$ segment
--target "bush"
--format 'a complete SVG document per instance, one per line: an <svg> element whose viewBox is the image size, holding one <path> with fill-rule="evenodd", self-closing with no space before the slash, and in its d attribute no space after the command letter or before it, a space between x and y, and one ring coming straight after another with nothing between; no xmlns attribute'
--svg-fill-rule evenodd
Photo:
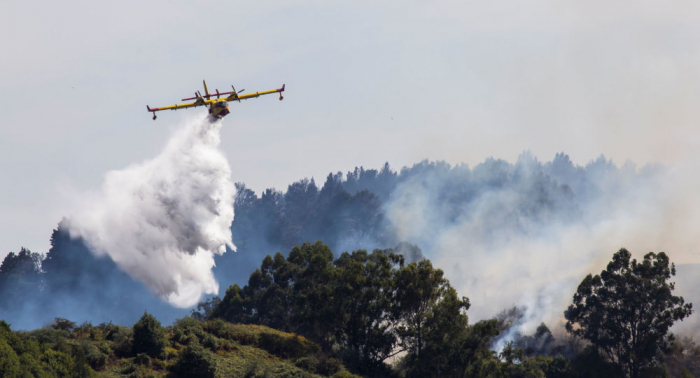
<svg viewBox="0 0 700 378"><path fill-rule="evenodd" d="M61 377L68 377L73 369L73 363L71 358L68 354L48 349L43 354L41 359L45 366L54 374L49 374L51 375Z"/></svg>
<svg viewBox="0 0 700 378"><path fill-rule="evenodd" d="M122 357L130 357L133 347L132 338L133 333L131 329L124 327L118 327L118 326L109 333L109 339L115 343L114 348L114 352L117 356Z"/></svg>
<svg viewBox="0 0 700 378"><path fill-rule="evenodd" d="M319 351L318 346L296 335L290 336L284 336L274 333L262 333L260 336L260 341L259 346L269 352L277 356L284 358L296 358L315 353Z"/></svg>
<svg viewBox="0 0 700 378"><path fill-rule="evenodd" d="M208 351L197 343L193 343L185 348L182 352L177 362L173 368L173 372L176 377L182 378L215 377L216 366L214 361L209 351Z"/></svg>
<svg viewBox="0 0 700 378"><path fill-rule="evenodd" d="M11 348L17 353L23 353L22 348L23 344L17 334L11 330L10 325L3 320L0 320L0 340L4 340L9 346Z"/></svg>
<svg viewBox="0 0 700 378"><path fill-rule="evenodd" d="M145 353L154 358L163 358L165 350L166 342L165 333L160 323L156 318L146 312L141 318L133 327L133 338L132 353L135 355L141 353Z"/></svg>
<svg viewBox="0 0 700 378"><path fill-rule="evenodd" d="M89 342L82 342L81 345L85 355L87 363L94 369L101 370L105 366L107 361L108 355L104 353L93 344Z"/></svg>
<svg viewBox="0 0 700 378"><path fill-rule="evenodd" d="M5 377L10 378L19 377L20 369L20 360L15 352L5 341L0 339L0 377Z"/></svg>
<svg viewBox="0 0 700 378"><path fill-rule="evenodd" d="M242 378L272 378L273 376L268 366L263 364L262 368L257 360L247 364L243 372Z"/></svg>
<svg viewBox="0 0 700 378"><path fill-rule="evenodd" d="M352 374L345 370L341 370L331 376L331 378L360 378L362 377Z"/></svg>
<svg viewBox="0 0 700 378"><path fill-rule="evenodd" d="M176 320L172 334L171 341L179 343L183 345L189 345L193 342L197 342L205 337L205 333L200 322L190 317L184 317Z"/></svg>
<svg viewBox="0 0 700 378"><path fill-rule="evenodd" d="M53 329L71 332L76 326L76 323L64 318L57 317L50 323L45 326L45 328L49 329Z"/></svg>
<svg viewBox="0 0 700 378"><path fill-rule="evenodd" d="M340 370L342 365L340 361L334 358L329 358L323 355L319 359L319 363L317 366L317 373L326 376L330 376L336 373Z"/></svg>
<svg viewBox="0 0 700 378"><path fill-rule="evenodd" d="M87 360L84 351L82 347L78 345L74 348L75 354L73 364L73 378L90 378L96 376L95 372L91 368L87 363Z"/></svg>
<svg viewBox="0 0 700 378"><path fill-rule="evenodd" d="M151 359L148 355L144 353L141 353L136 356L134 360L137 364L142 365L150 368L152 360Z"/></svg>
<svg viewBox="0 0 700 378"><path fill-rule="evenodd" d="M309 372L325 376L330 376L341 370L341 363L336 359L327 357L321 354L322 355L313 355L306 357L299 358L295 363L296 366Z"/></svg>
<svg viewBox="0 0 700 378"><path fill-rule="evenodd" d="M70 334L66 331L57 330L53 329L38 329L27 333L28 338L36 340L40 344L49 344L53 345L57 344L60 339L64 339Z"/></svg>
<svg viewBox="0 0 700 378"><path fill-rule="evenodd" d="M34 357L34 356L28 353L25 353L20 356L21 371L25 373L24 377L25 376L40 378L46 376L39 362Z"/></svg>

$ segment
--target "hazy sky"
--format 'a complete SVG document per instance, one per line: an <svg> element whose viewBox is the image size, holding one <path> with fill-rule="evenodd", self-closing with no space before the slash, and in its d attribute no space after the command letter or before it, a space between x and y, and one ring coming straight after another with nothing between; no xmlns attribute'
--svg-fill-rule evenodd
<svg viewBox="0 0 700 378"><path fill-rule="evenodd" d="M426 159L475 164L490 156L512 161L525 149L546 161L562 150L580 165L604 153L619 164L629 159L639 165L657 161L671 165L700 155L700 3L693 1L562 2L558 1L287 1L226 1L119 1L3 2L0 11L0 257L23 246L46 253L51 231L61 218L73 213L70 197L98 187L107 171L135 164L158 153L175 127L196 110L160 113L155 123L144 107L171 105L201 89L201 80L206 78L211 89L229 90L231 83L250 92L288 86L282 103L272 95L232 105L232 114L225 118L222 145L230 162L234 178L258 191L271 186L283 189L294 180L312 176L321 182L330 171L349 171L356 166L379 167L387 160L395 169Z"/></svg>

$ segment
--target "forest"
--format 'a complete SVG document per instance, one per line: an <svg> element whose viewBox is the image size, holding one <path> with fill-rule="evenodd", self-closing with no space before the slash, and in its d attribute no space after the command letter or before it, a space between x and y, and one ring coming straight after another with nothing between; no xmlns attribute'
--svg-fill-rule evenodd
<svg viewBox="0 0 700 378"><path fill-rule="evenodd" d="M600 222L604 210L624 197L648 199L633 188L653 187L663 175L655 168L618 167L602 157L583 167L573 165L566 154L558 154L551 162L541 163L525 152L515 164L491 158L474 167L426 161L395 172L387 163L382 169L329 173L320 189L313 178L293 182L284 192L269 188L258 195L242 183L236 185L235 216L231 229L237 250L217 256L215 273L225 292L203 300L195 309L175 309L104 257L96 257L81 239L70 238L63 219L51 236L51 249L44 254L23 249L8 254L0 266L0 367L3 377L80 376L291 376L442 377L700 377L700 349L689 335L673 335L671 326L692 316L692 305L674 292L675 266L666 252L649 253L636 260L628 250L606 251L607 268L575 275L567 307L554 309L564 324L545 324L546 316L527 334L521 322L545 313L529 306L500 306L474 301L478 287L452 283L444 262L447 237L457 233L471 244L494 252L490 259L500 264L505 242L518 243L526 238L550 238L553 229ZM470 320L467 314L477 306L488 306L493 315ZM468 260L477 251L454 250Z"/></svg>

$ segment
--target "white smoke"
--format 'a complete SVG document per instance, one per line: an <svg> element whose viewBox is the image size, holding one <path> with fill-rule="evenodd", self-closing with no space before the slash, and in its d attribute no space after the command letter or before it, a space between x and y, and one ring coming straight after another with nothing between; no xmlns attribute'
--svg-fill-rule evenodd
<svg viewBox="0 0 700 378"><path fill-rule="evenodd" d="M221 121L214 121L208 117L187 122L182 128L176 131L160 154L145 162L107 173L101 190L81 198L82 206L69 222L71 237L82 237L97 256L107 255L125 272L144 283L157 295L178 307L188 307L196 304L202 295L218 293L218 284L212 272L215 254L223 254L227 247L234 249L230 227L234 217L233 206L235 191L228 162L219 148Z"/></svg>
<svg viewBox="0 0 700 378"><path fill-rule="evenodd" d="M387 216L399 238L417 244L438 268L442 268L459 293L471 299L470 318L474 320L491 318L501 311L515 306L523 310L522 318L498 340L494 348L498 350L518 334L531 334L542 321L560 332L564 321L563 313L571 302L578 285L588 273L599 274L619 248L626 247L638 260L649 251L665 251L674 263L697 263L697 250L700 243L700 231L696 227L700 209L697 193L700 187L689 169L671 169L659 167L636 168L630 164L617 168L609 162L599 160L586 167L573 167L570 171L590 179L584 186L552 179L553 185L572 184L571 200L563 201L564 205L547 208L552 199L543 201L540 193L548 191L540 188L544 165L525 152L514 166L504 163L503 178L520 174L520 179L478 192L461 208L456 208L444 199L464 187L450 187L449 180L443 177L409 180L399 185L386 207ZM465 189L471 182L483 180L478 166L471 170L457 167L463 170ZM684 295L687 302L697 296L694 292L683 291L680 285L676 295ZM485 164L488 172L496 172L495 166ZM577 206L566 206L572 202Z"/></svg>

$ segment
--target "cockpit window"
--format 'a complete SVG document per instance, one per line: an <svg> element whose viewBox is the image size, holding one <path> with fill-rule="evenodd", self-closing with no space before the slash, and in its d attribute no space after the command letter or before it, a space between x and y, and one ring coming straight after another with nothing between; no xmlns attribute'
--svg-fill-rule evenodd
<svg viewBox="0 0 700 378"><path fill-rule="evenodd" d="M217 105L219 107L225 107L227 106L227 102L218 102Z"/></svg>

